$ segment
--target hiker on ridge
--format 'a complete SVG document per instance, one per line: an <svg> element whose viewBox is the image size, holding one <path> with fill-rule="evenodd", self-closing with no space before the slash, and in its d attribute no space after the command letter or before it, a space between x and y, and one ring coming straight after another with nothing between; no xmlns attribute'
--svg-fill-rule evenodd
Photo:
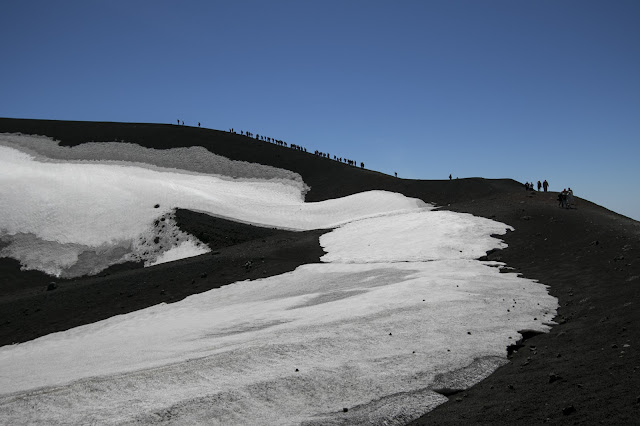
<svg viewBox="0 0 640 426"><path fill-rule="evenodd" d="M544 192L548 192L547 191L549 185L546 179L545 179L543 183Z"/></svg>
<svg viewBox="0 0 640 426"><path fill-rule="evenodd" d="M537 186L537 190L540 191L542 184L538 179Z"/></svg>
<svg viewBox="0 0 640 426"><path fill-rule="evenodd" d="M560 192L558 196L559 204L560 207L565 208L567 207L567 192L566 188L561 192Z"/></svg>
<svg viewBox="0 0 640 426"><path fill-rule="evenodd" d="M572 189L569 187L566 194L566 208L570 208L574 201L574 198Z"/></svg>

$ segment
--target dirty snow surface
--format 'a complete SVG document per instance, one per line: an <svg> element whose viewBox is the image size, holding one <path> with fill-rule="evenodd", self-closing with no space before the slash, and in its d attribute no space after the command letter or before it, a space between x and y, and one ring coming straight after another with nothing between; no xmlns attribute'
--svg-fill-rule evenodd
<svg viewBox="0 0 640 426"><path fill-rule="evenodd" d="M194 153L188 149L163 152L132 146L134 163L111 153L118 144L94 143L80 149L59 147L47 138L3 134L0 143L0 256L18 259L25 269L36 269L58 276L78 276L96 273L110 265L132 259L144 260L149 266L207 252L207 246L176 228L171 216L175 208L186 208L254 224L300 230L335 228L319 240L327 253L319 264L304 265L289 273L260 280L239 282L170 304L163 304L0 349L0 424L275 424L404 424L447 400L435 391L443 388L462 389L484 378L507 360L505 348L519 338L518 329L547 331L558 304L541 283L499 272L500 264L473 260L504 243L489 235L504 233L509 226L488 219L437 210L419 200L383 191L373 191L318 203L304 203L305 184L297 174ZM202 159L195 170L192 158Z"/></svg>

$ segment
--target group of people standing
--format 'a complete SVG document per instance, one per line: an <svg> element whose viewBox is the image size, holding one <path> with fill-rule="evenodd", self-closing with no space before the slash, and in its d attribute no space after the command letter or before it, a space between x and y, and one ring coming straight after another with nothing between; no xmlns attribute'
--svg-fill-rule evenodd
<svg viewBox="0 0 640 426"><path fill-rule="evenodd" d="M574 197L572 189L568 188L558 193L558 203L559 207L566 208L568 209L575 205L574 202ZM542 182L537 180L537 189L539 192L542 188L546 192L548 192L549 183L545 180ZM524 185L526 191L534 191L535 187L533 182L526 182Z"/></svg>
<svg viewBox="0 0 640 426"><path fill-rule="evenodd" d="M574 197L572 189L570 187L567 189L563 189L563 191L558 194L558 197L559 207L570 209L574 202Z"/></svg>
<svg viewBox="0 0 640 426"><path fill-rule="evenodd" d="M546 179L542 182L537 180L537 190L540 191L542 187L543 188L545 193L546 191L547 193L549 185ZM534 186L533 182L526 182L525 184L525 188L528 192L530 190L532 191L534 190Z"/></svg>

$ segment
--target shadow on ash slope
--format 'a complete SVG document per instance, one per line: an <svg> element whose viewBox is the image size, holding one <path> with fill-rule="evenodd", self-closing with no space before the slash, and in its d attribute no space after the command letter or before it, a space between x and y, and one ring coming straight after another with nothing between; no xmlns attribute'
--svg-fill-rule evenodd
<svg viewBox="0 0 640 426"><path fill-rule="evenodd" d="M499 272L498 264L474 260L490 249L505 245L489 235L505 233L506 225L466 214L431 210L423 204L400 195L380 191L309 205L300 201L300 192L283 194L283 182L265 198L263 187L253 194L241 181L227 191L245 196L243 207L263 211L261 218L237 209L225 212L227 216L258 223L274 223L299 229L328 224L342 224L320 239L327 253L320 264L304 265L289 273L260 280L241 282L190 297L178 303L157 306L0 349L0 423L7 424L150 424L162 422L173 424L404 424L447 400L434 390L467 388L507 361L505 347L520 337L517 329L547 331L558 304L538 282ZM221 213L213 201L200 210ZM217 202L239 201L225 196Z"/></svg>

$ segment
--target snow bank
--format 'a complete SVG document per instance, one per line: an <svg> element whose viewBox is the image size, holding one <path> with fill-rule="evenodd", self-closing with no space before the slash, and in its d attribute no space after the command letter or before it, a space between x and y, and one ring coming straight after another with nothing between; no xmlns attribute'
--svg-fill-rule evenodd
<svg viewBox="0 0 640 426"><path fill-rule="evenodd" d="M13 148L0 146L0 227L5 251L39 268L73 274L75 269L84 273L107 259L136 256L150 265L200 251L197 240L176 230L171 211L176 207L190 208L253 223L299 229L338 227L320 239L327 253L321 263L302 266L289 273L260 280L239 282L170 304L163 304L0 349L0 424L145 424L165 422L176 424L404 424L447 400L433 389L469 387L507 361L505 347L519 339L518 329L547 331L558 304L542 284L510 274L500 274L497 263L473 261L488 250L505 246L491 234L502 234L509 226L471 215L431 210L421 201L378 190L320 203L303 203L299 186L280 181L239 181L214 176L120 164L91 164L43 161Z"/></svg>
<svg viewBox="0 0 640 426"><path fill-rule="evenodd" d="M263 175L269 179L231 179L218 173L229 172L224 166L231 160L217 158L208 165L210 174L194 173L190 170L161 168L138 163L119 162L53 161L42 157L43 152L59 157L66 153L74 158L91 158L112 150L117 153L106 158L122 158L122 144L92 144L88 147L62 148L49 139L12 135L0 135L0 240L5 246L0 252L0 256L18 259L25 269L36 269L55 276L70 277L96 273L112 264L143 259L148 265L204 252L206 246L194 237L185 235L167 222L157 225L179 207L258 225L299 230L330 228L354 219L374 216L392 211L401 211L425 207L423 202L394 193L374 191L319 203L304 203L305 184L287 171L278 172L255 164L233 162L233 173L240 175ZM184 149L161 151L126 146L124 153L160 164L170 163L190 167L194 154L184 155ZM162 238L168 234L172 239Z"/></svg>

